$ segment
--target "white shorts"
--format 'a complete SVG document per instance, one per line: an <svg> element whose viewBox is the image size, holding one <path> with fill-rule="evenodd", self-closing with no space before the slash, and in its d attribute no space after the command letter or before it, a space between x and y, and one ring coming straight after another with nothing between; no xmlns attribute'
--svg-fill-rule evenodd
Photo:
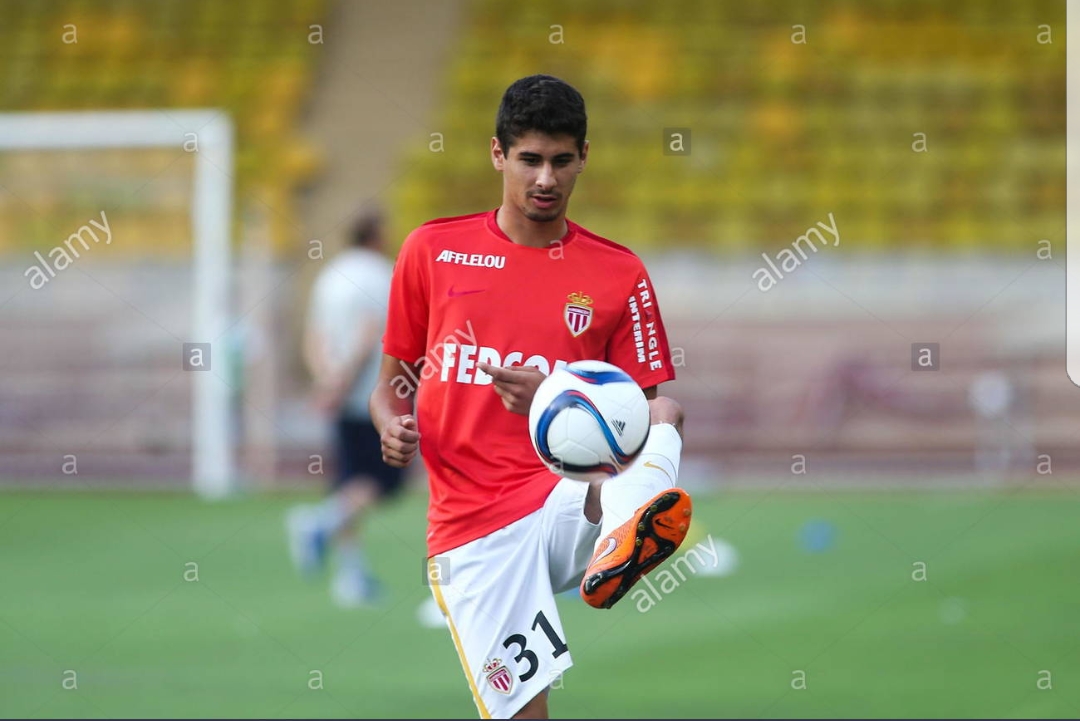
<svg viewBox="0 0 1080 721"><path fill-rule="evenodd" d="M481 718L509 718L558 679L573 664L555 601L555 594L578 587L591 558L602 526L588 522L583 511L589 483L561 478L539 510L488 535L428 559L428 581L448 625ZM665 487L673 486L678 473L681 439L671 426L664 430L654 428L642 454L626 472L604 483L653 488L661 477Z"/></svg>
<svg viewBox="0 0 1080 721"><path fill-rule="evenodd" d="M588 484L563 478L558 482L541 509L495 532L429 559L429 577L435 597L446 618L481 718L510 718L573 665L555 602L555 594L577 587L592 556L601 525L589 523L583 513Z"/></svg>

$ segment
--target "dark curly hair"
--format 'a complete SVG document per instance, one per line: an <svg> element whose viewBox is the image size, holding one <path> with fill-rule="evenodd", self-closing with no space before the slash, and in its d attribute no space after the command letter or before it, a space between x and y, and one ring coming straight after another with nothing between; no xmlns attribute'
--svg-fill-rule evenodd
<svg viewBox="0 0 1080 721"><path fill-rule="evenodd" d="M569 135L575 139L579 153L583 153L587 127L587 119L584 100L577 90L561 79L548 75L538 74L519 79L509 86L502 98L496 118L496 136L504 154L508 154L515 138L519 138L529 131L538 131L548 135Z"/></svg>

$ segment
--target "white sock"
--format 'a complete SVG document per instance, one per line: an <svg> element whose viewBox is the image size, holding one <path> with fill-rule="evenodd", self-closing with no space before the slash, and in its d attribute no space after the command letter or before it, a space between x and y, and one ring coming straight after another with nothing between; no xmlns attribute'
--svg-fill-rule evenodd
<svg viewBox="0 0 1080 721"><path fill-rule="evenodd" d="M598 544L613 531L632 517L638 509L658 494L675 486L677 481L681 454L682 440L674 426L665 423L652 426L645 448L633 465L621 474L605 481L601 487L601 506L602 510L601 529Z"/></svg>
<svg viewBox="0 0 1080 721"><path fill-rule="evenodd" d="M333 494L319 503L316 507L316 518L321 529L330 536L337 533L348 520L348 515L342 498L337 494Z"/></svg>
<svg viewBox="0 0 1080 721"><path fill-rule="evenodd" d="M339 572L354 573L367 576L368 568L365 556L359 543L354 540L344 540L336 545Z"/></svg>

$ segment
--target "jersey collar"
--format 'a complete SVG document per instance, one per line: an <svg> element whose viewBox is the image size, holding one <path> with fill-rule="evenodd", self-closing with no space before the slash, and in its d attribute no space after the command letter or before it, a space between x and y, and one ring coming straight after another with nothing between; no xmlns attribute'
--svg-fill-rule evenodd
<svg viewBox="0 0 1080 721"><path fill-rule="evenodd" d="M550 248L535 248L531 246L520 245L516 243L506 235L498 225L496 218L498 207L488 213L486 219L486 225L490 232L491 232L499 238L516 246L524 249L539 250L547 252ZM572 241L576 234L579 227L578 225L566 218L567 227L567 231L559 240L564 246Z"/></svg>

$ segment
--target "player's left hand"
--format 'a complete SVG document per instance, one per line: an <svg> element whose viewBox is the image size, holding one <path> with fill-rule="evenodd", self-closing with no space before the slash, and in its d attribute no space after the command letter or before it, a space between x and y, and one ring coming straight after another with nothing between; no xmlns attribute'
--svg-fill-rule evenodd
<svg viewBox="0 0 1080 721"><path fill-rule="evenodd" d="M524 415L528 415L531 403L537 388L546 376L540 369L530 366L500 367L481 362L475 367L493 377L493 386L508 411Z"/></svg>

